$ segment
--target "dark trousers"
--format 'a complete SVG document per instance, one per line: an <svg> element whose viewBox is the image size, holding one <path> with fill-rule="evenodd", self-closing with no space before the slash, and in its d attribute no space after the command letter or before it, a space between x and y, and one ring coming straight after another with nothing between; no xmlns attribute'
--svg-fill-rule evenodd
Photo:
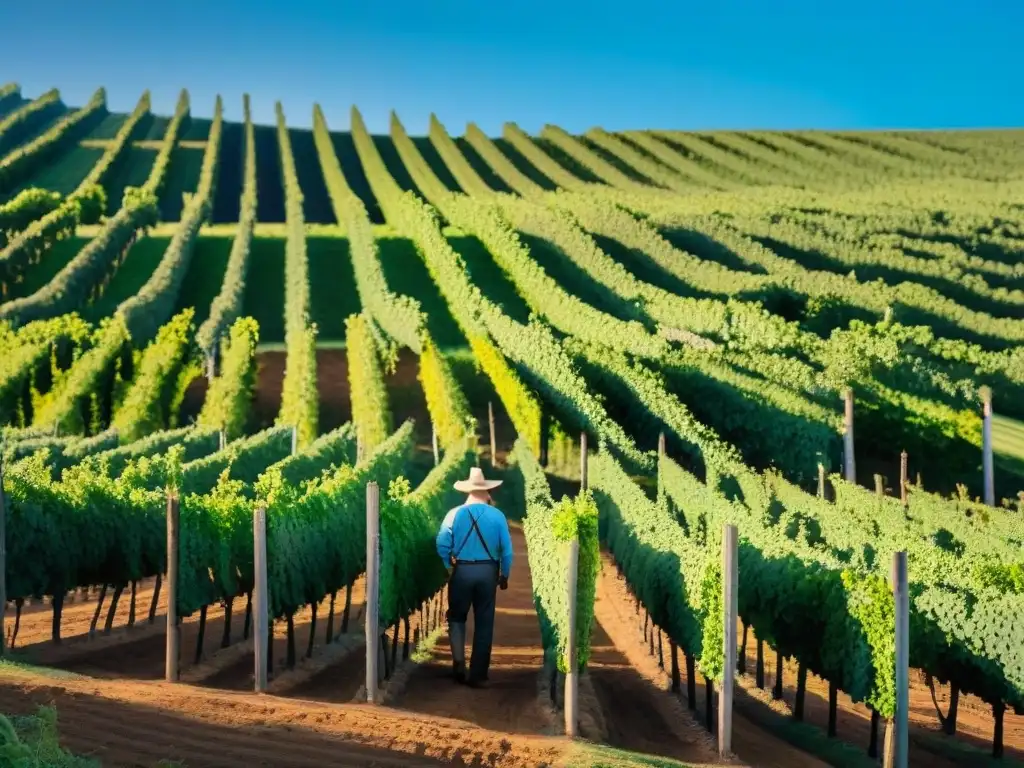
<svg viewBox="0 0 1024 768"><path fill-rule="evenodd" d="M480 680L486 678L489 669L492 643L499 570L497 563L459 563L449 581L449 635L452 642L452 655L455 662L465 662L465 625L471 607L474 615L474 634L469 673L470 679Z"/></svg>

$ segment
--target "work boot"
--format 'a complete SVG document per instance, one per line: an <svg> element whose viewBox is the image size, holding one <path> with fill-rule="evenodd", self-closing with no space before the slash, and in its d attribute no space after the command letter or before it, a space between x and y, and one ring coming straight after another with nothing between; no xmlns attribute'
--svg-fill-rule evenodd
<svg viewBox="0 0 1024 768"><path fill-rule="evenodd" d="M453 661L453 672L456 682L463 683L466 679L465 648L466 626L464 622L451 622L449 626L449 637L452 657Z"/></svg>

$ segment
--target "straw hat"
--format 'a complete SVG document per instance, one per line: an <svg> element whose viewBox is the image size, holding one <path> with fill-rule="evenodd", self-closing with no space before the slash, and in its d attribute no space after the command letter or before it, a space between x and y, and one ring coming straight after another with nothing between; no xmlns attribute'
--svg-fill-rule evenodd
<svg viewBox="0 0 1024 768"><path fill-rule="evenodd" d="M489 480L484 477L482 470L478 467L471 467L468 480L462 480L454 482L454 488L459 491L469 493L475 491L486 491L491 490L501 485L503 481L499 480Z"/></svg>

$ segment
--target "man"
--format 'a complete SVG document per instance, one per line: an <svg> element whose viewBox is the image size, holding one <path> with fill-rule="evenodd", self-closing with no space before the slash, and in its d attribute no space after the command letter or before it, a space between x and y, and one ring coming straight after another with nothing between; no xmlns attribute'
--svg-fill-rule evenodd
<svg viewBox="0 0 1024 768"><path fill-rule="evenodd" d="M508 523L503 513L494 506L489 492L501 485L501 480L487 480L478 466L470 469L469 479L454 482L455 490L469 494L465 503L449 511L441 525L436 541L437 551L449 570L448 599L449 634L455 679L472 687L483 687L488 677L492 642L497 588L507 589L513 555ZM465 656L466 622L471 606L474 614L474 637L468 680L466 676Z"/></svg>

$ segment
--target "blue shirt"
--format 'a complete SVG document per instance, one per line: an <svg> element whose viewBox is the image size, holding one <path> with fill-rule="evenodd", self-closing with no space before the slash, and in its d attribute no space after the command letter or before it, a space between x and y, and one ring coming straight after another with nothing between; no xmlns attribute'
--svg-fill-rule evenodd
<svg viewBox="0 0 1024 768"><path fill-rule="evenodd" d="M508 578L513 558L512 545L507 521L503 513L494 507L481 502L457 507L449 511L442 523L436 539L437 552L446 566L450 565L449 556L454 551L459 561L499 559L501 573ZM471 523L471 515L477 522L477 526L490 553L485 549Z"/></svg>

